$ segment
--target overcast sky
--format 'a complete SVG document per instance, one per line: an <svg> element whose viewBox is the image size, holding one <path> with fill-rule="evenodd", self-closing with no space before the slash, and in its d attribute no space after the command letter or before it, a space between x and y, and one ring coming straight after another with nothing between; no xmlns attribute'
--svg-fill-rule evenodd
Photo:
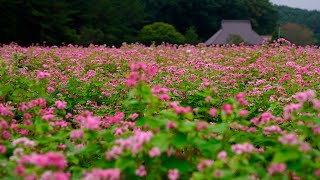
<svg viewBox="0 0 320 180"><path fill-rule="evenodd" d="M291 7L302 8L300 9L316 10L320 10L320 0L270 0L272 3L280 5L286 5Z"/></svg>

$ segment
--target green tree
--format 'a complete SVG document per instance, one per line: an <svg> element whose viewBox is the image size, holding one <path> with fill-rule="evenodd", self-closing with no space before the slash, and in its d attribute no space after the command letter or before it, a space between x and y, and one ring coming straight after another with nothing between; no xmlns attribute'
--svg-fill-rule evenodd
<svg viewBox="0 0 320 180"><path fill-rule="evenodd" d="M288 23L281 26L281 36L293 43L297 45L312 45L316 43L316 41L313 36L313 31L308 28L298 24L292 23Z"/></svg>
<svg viewBox="0 0 320 180"><path fill-rule="evenodd" d="M198 43L199 43L198 35L194 26L192 26L188 28L185 34L186 42L186 43L194 45Z"/></svg>
<svg viewBox="0 0 320 180"><path fill-rule="evenodd" d="M181 33L177 32L175 28L171 25L166 23L161 22L157 22L152 24L144 26L141 30L140 33L140 39L142 43L149 45L153 42L157 45L161 44L162 42L166 42L174 44L178 43L177 44L185 42L185 38Z"/></svg>

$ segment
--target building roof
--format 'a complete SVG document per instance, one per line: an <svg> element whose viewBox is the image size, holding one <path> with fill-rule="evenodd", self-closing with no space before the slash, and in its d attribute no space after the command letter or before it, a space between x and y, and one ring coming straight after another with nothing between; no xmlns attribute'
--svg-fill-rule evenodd
<svg viewBox="0 0 320 180"><path fill-rule="evenodd" d="M264 40L252 29L251 24L249 20L222 20L221 25L221 29L217 32L204 43L207 45L218 44L222 45L223 44L227 44L227 40L229 36L229 35L236 34L241 36L248 45L251 45L262 44Z"/></svg>

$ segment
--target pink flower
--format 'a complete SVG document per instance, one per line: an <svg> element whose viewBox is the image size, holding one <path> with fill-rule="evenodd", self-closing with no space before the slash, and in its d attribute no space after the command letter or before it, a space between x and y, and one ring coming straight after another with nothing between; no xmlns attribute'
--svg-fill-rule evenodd
<svg viewBox="0 0 320 180"><path fill-rule="evenodd" d="M270 175L273 175L278 173L280 174L284 172L286 168L286 164L284 163L281 163L277 164L271 164L268 168L267 170Z"/></svg>
<svg viewBox="0 0 320 180"><path fill-rule="evenodd" d="M71 175L70 173L58 172L46 171L42 174L41 179L42 180L69 180Z"/></svg>
<svg viewBox="0 0 320 180"><path fill-rule="evenodd" d="M81 128L80 130L72 130L70 136L71 139L80 139L84 137L84 132Z"/></svg>
<svg viewBox="0 0 320 180"><path fill-rule="evenodd" d="M211 108L210 111L210 116L215 117L217 116L217 109L215 108Z"/></svg>
<svg viewBox="0 0 320 180"><path fill-rule="evenodd" d="M197 166L198 170L201 172L203 172L206 167L210 167L213 163L215 161L206 159L201 159Z"/></svg>
<svg viewBox="0 0 320 180"><path fill-rule="evenodd" d="M305 102L313 99L314 97L315 99L315 91L313 90L306 90L308 91L296 93L293 97L300 103L304 103Z"/></svg>
<svg viewBox="0 0 320 180"><path fill-rule="evenodd" d="M4 154L6 151L6 147L5 146L0 144L0 154Z"/></svg>
<svg viewBox="0 0 320 180"><path fill-rule="evenodd" d="M135 172L136 175L140 177L143 177L147 175L147 173L144 166L142 164Z"/></svg>
<svg viewBox="0 0 320 180"><path fill-rule="evenodd" d="M221 110L227 115L231 114L233 110L234 109L232 105L229 104L225 104L223 105Z"/></svg>
<svg viewBox="0 0 320 180"><path fill-rule="evenodd" d="M137 113L133 113L135 114L132 114L128 117L133 120L134 120L138 118L139 114Z"/></svg>
<svg viewBox="0 0 320 180"><path fill-rule="evenodd" d="M179 178L180 174L178 170L176 169L171 169L170 171L169 169L168 176L169 180L177 180Z"/></svg>
<svg viewBox="0 0 320 180"><path fill-rule="evenodd" d="M2 136L4 139L8 139L11 138L12 135L7 131L3 131Z"/></svg>
<svg viewBox="0 0 320 180"><path fill-rule="evenodd" d="M12 141L12 145L16 147L18 144L22 144L24 147L33 147L35 146L35 142L30 140L29 139L25 137L21 137L21 138L16 139Z"/></svg>
<svg viewBox="0 0 320 180"><path fill-rule="evenodd" d="M240 110L239 115L242 117L246 117L248 114L248 110Z"/></svg>
<svg viewBox="0 0 320 180"><path fill-rule="evenodd" d="M25 155L20 158L19 163L26 164L31 164L36 165L40 167L49 167L53 166L59 168L59 169L63 169L67 166L67 162L62 154L52 153L54 152L49 152L45 154L38 154L34 153L30 155Z"/></svg>
<svg viewBox="0 0 320 180"><path fill-rule="evenodd" d="M221 160L224 159L226 159L227 155L226 151L222 151L218 153L217 158Z"/></svg>
<svg viewBox="0 0 320 180"><path fill-rule="evenodd" d="M47 93L52 93L56 90L52 87L48 87L47 89Z"/></svg>
<svg viewBox="0 0 320 180"><path fill-rule="evenodd" d="M161 153L159 148L157 147L152 148L149 152L149 155L151 158L155 157L160 156Z"/></svg>
<svg viewBox="0 0 320 180"><path fill-rule="evenodd" d="M100 169L94 169L89 173L90 172L85 172L85 178L84 176L83 180L94 180L98 179L105 180L119 180L120 178L120 170L118 169L108 169L104 170Z"/></svg>
<svg viewBox="0 0 320 180"><path fill-rule="evenodd" d="M174 122L173 121L169 121L166 126L166 130L168 130L172 128L175 129L177 128L177 124Z"/></svg>
<svg viewBox="0 0 320 180"><path fill-rule="evenodd" d="M50 74L46 72L39 71L36 78L37 80L42 79L46 77L50 77Z"/></svg>
<svg viewBox="0 0 320 180"><path fill-rule="evenodd" d="M205 99L206 102L210 102L212 99L212 97L211 96L207 96Z"/></svg>
<svg viewBox="0 0 320 180"><path fill-rule="evenodd" d="M14 173L18 176L26 176L26 171L25 167L21 165L17 165L14 171Z"/></svg>
<svg viewBox="0 0 320 180"><path fill-rule="evenodd" d="M314 172L314 176L319 177L320 177L320 169L319 169Z"/></svg>
<svg viewBox="0 0 320 180"><path fill-rule="evenodd" d="M6 130L8 127L8 123L6 121L2 120L0 120L0 130Z"/></svg>
<svg viewBox="0 0 320 180"><path fill-rule="evenodd" d="M42 119L45 121L49 121L54 120L55 116L56 115L50 114L42 116Z"/></svg>
<svg viewBox="0 0 320 180"><path fill-rule="evenodd" d="M55 105L56 105L58 109L65 109L67 105L67 102L61 101L55 101Z"/></svg>
<svg viewBox="0 0 320 180"><path fill-rule="evenodd" d="M232 145L232 151L236 153L237 154L242 154L246 152L252 152L256 150L253 145L252 145L248 143L242 143L244 144L240 144Z"/></svg>
<svg viewBox="0 0 320 180"><path fill-rule="evenodd" d="M96 117L90 116L89 114L89 116L82 120L81 127L83 128L87 128L91 130L95 130L99 129L100 123L101 123L99 119Z"/></svg>
<svg viewBox="0 0 320 180"><path fill-rule="evenodd" d="M298 139L296 134L292 133L291 134L287 134L280 137L278 139L282 144L286 144L295 145L298 143Z"/></svg>
<svg viewBox="0 0 320 180"><path fill-rule="evenodd" d="M311 145L310 147L309 143L305 142L302 142L300 145L299 149L302 151L306 152L311 150Z"/></svg>
<svg viewBox="0 0 320 180"><path fill-rule="evenodd" d="M208 129L208 124L204 122L201 121L197 123L196 130L199 131L203 129Z"/></svg>

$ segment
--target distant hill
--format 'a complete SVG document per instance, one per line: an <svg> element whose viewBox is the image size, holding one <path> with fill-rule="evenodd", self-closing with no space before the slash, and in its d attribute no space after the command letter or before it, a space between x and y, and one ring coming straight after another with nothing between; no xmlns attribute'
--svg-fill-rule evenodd
<svg viewBox="0 0 320 180"><path fill-rule="evenodd" d="M315 11L317 10L310 11L302 9L297 8L293 8L286 6L275 6L278 12L279 16L279 23L283 24L286 23L290 22L300 24L305 26L313 30L315 39L317 40L319 45L320 45L320 11Z"/></svg>

